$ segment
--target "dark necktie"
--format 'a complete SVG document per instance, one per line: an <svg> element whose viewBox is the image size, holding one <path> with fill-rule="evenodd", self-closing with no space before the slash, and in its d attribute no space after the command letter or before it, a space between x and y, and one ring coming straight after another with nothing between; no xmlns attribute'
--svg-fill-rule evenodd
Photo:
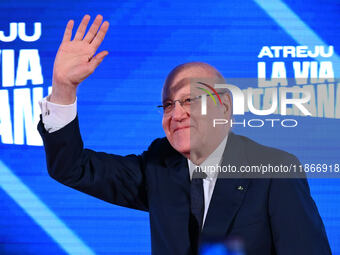
<svg viewBox="0 0 340 255"><path fill-rule="evenodd" d="M206 173L202 172L198 166L194 171L192 177L190 190L191 198L191 204L190 227L190 233L193 249L193 254L197 254L198 252L199 241L199 237L202 227L204 212L204 197L203 180L207 177Z"/></svg>

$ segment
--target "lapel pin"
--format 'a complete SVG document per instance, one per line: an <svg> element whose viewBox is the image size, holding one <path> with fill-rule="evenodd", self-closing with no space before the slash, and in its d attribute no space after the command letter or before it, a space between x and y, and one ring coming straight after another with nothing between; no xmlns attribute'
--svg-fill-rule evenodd
<svg viewBox="0 0 340 255"><path fill-rule="evenodd" d="M244 187L240 185L240 186L237 187L237 190L242 191L244 190Z"/></svg>

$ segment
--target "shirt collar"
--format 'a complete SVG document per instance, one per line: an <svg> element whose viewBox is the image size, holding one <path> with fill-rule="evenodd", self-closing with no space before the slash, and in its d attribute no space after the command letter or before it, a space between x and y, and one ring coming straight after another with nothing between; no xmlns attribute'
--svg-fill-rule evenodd
<svg viewBox="0 0 340 255"><path fill-rule="evenodd" d="M216 167L220 165L227 141L228 137L228 133L216 149L210 154L206 160L199 165L202 169L207 175L207 178L216 178L218 174ZM190 174L190 178L192 178L192 175L194 171L197 166L189 159L187 159L188 161L189 170ZM216 171L208 171L210 166L212 170L216 169Z"/></svg>

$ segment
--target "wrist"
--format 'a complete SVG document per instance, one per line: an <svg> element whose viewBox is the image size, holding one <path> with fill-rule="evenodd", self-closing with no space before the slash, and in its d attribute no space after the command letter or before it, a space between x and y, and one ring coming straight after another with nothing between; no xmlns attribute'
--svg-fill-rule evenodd
<svg viewBox="0 0 340 255"><path fill-rule="evenodd" d="M64 105L69 105L74 103L76 99L76 88L69 86L58 86L54 84L53 84L52 88L52 92L49 98L49 101L52 103Z"/></svg>

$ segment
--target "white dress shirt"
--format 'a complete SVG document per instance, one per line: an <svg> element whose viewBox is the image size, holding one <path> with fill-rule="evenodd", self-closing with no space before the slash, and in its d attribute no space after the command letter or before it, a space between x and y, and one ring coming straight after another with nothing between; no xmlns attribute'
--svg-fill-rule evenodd
<svg viewBox="0 0 340 255"><path fill-rule="evenodd" d="M207 174L207 178L203 179L204 199L205 206L204 208L204 212L203 223L202 228L203 228L205 220L209 207L218 174L217 170L217 166L220 166L227 141L228 135L226 135L226 136L220 144L210 156L200 165L198 166ZM190 178L192 178L193 173L195 169L197 166L192 162L188 159L188 163L190 175ZM208 170L210 169L211 171Z"/></svg>
<svg viewBox="0 0 340 255"><path fill-rule="evenodd" d="M77 112L77 98L74 103L69 105L62 105L49 102L49 96L48 96L39 101L39 103L42 114L42 121L46 130L50 133L54 132L62 128L68 124L76 118Z"/></svg>
<svg viewBox="0 0 340 255"><path fill-rule="evenodd" d="M49 96L42 99L39 103L42 113L42 121L46 130L50 133L54 132L62 128L68 124L76 118L77 112L77 99L73 104L67 105L61 105L49 102ZM204 198L205 204L205 208L203 220L203 227L215 185L217 179L218 171L205 171L210 166L217 170L217 166L220 166L223 154L227 141L228 135L227 135L220 144L215 150L200 166L207 175L207 178L203 179ZM188 164L189 168L190 178L192 177L193 172L197 166L188 159Z"/></svg>

